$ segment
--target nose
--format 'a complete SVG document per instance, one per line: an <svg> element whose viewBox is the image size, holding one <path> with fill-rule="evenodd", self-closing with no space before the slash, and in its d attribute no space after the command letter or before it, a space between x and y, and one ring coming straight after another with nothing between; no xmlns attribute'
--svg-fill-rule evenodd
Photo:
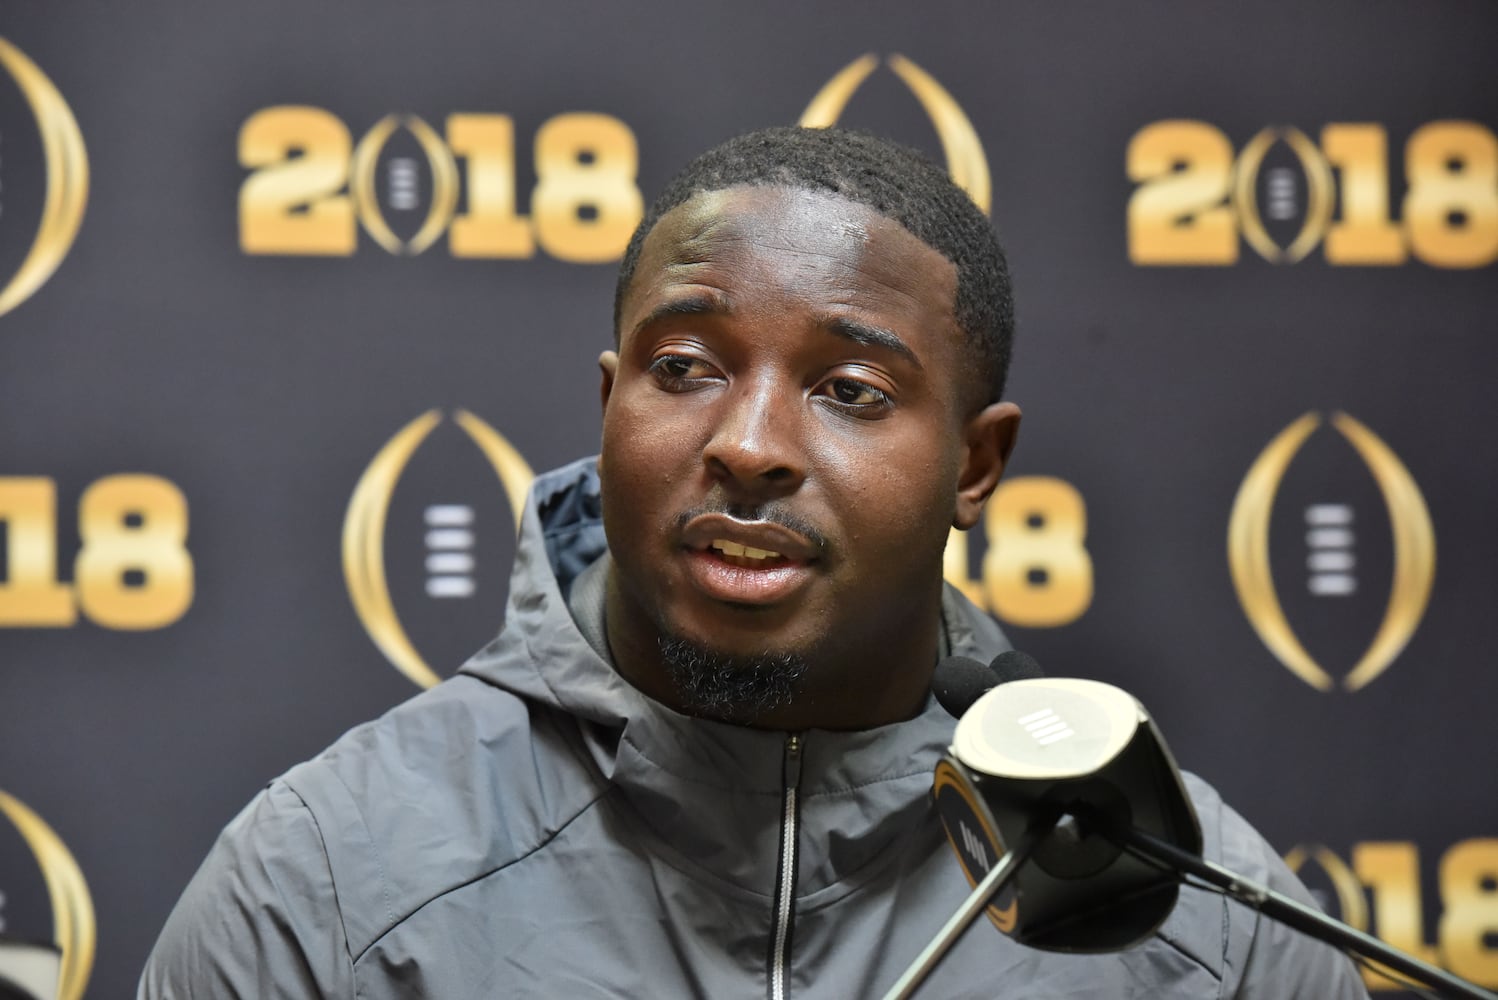
<svg viewBox="0 0 1498 1000"><path fill-rule="evenodd" d="M716 414L716 422L702 453L707 472L738 498L756 502L779 498L794 492L804 482L806 470L799 392L775 385L769 378L749 382L740 381L728 389Z"/></svg>

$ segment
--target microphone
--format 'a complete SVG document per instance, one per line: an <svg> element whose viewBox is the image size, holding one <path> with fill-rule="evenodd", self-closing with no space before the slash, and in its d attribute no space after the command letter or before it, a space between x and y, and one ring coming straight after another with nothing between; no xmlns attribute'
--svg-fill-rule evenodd
<svg viewBox="0 0 1498 1000"><path fill-rule="evenodd" d="M1121 690L1100 682L1046 678L1032 657L1012 651L1000 654L988 668L963 656L944 659L933 674L933 692L942 706L959 719L951 746L936 766L932 794L950 844L974 891L885 995L885 1000L907 1000L981 911L999 930L1022 944L1056 951L1097 952L1123 949L1151 935L1172 911L1180 888L1175 870L1125 852L1116 831L1136 824L1187 854L1200 854L1200 829L1173 759L1143 706Z"/></svg>
<svg viewBox="0 0 1498 1000"><path fill-rule="evenodd" d="M981 696L1000 684L1043 677L1044 673L1035 660L1027 654L1012 649L999 653L988 667L971 658L959 655L946 657L938 663L933 674L932 683L933 694L940 705L953 717L960 719Z"/></svg>
<svg viewBox="0 0 1498 1000"><path fill-rule="evenodd" d="M940 664L932 686L942 706L960 717L950 750L937 765L934 786L937 808L956 856L971 884L977 885L1002 857L1027 854L1033 863L1019 867L985 909L991 921L1004 933L1027 945L1055 951L1096 952L1123 949L1151 935L1172 911L1180 888L1175 873L1125 851L1111 831L1132 826L1192 854L1201 852L1201 832L1175 762L1151 718L1139 702L1117 687L1093 681L1044 677L1033 659L1021 653L1004 653L988 668L955 657Z"/></svg>

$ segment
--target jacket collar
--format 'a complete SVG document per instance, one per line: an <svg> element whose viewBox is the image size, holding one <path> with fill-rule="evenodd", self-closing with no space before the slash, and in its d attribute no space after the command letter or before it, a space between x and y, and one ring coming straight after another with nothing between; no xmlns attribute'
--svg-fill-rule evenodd
<svg viewBox="0 0 1498 1000"><path fill-rule="evenodd" d="M771 894L784 809L789 735L686 717L645 696L617 674L581 634L567 606L567 594L578 574L605 551L595 459L590 457L537 478L528 499L512 578L505 626L500 636L462 667L461 671L578 719L587 750L602 777L619 791L633 813L679 864L751 892ZM811 731L798 735L799 751L789 770L796 773L803 850L799 895L828 891L869 867L928 816L932 767L951 738L954 721L931 698L921 714L907 721L858 732ZM992 622L949 588L944 600L944 623L951 651L985 660L1007 644Z"/></svg>

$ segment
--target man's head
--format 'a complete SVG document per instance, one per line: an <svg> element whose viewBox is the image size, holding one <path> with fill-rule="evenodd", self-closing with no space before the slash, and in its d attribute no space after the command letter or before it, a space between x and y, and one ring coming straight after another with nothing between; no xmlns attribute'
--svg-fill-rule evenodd
<svg viewBox="0 0 1498 1000"><path fill-rule="evenodd" d="M602 355L604 422L600 467L605 525L613 558L606 619L610 644L621 673L646 692L687 712L777 728L862 728L908 716L922 705L938 645L942 554L949 529L971 527L996 484L1018 428L1018 408L992 401L1002 383L1011 308L1002 257L981 215L937 168L908 151L863 135L775 129L734 140L696 160L646 217L625 261L616 305L618 350Z"/></svg>
<svg viewBox="0 0 1498 1000"><path fill-rule="evenodd" d="M836 193L895 221L953 263L957 269L956 320L969 339L977 403L997 402L1002 396L1011 354L1014 323L1012 289L1006 259L985 216L945 172L920 152L864 132L777 126L736 136L697 157L677 174L650 206L624 252L616 285L614 321L617 338L623 301L632 282L642 246L660 218L698 193L740 186L780 186Z"/></svg>

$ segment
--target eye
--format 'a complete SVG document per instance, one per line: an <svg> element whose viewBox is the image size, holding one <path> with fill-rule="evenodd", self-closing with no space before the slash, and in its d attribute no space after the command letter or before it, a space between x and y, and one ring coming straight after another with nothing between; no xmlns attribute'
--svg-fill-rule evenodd
<svg viewBox="0 0 1498 1000"><path fill-rule="evenodd" d="M891 398L886 392L865 382L849 378L835 378L826 383L826 394L842 406L857 410L866 410L881 409L890 404Z"/></svg>
<svg viewBox="0 0 1498 1000"><path fill-rule="evenodd" d="M652 360L647 371L663 386L668 389L687 389L694 383L711 377L714 371L711 365L700 359L686 355L674 354L663 354Z"/></svg>

